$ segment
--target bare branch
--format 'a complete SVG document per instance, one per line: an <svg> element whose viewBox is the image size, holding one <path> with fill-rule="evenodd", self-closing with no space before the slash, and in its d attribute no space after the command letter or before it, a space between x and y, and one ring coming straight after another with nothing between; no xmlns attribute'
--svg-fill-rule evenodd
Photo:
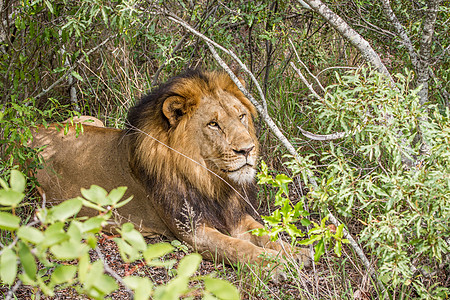
<svg viewBox="0 0 450 300"><path fill-rule="evenodd" d="M290 62L291 67L295 70L302 81L316 98L320 100L323 100L323 98L319 95L317 93L313 88L312 86L307 80L298 68L296 68L295 64L292 62Z"/></svg>
<svg viewBox="0 0 450 300"><path fill-rule="evenodd" d="M397 18L390 5L390 0L382 0L383 8L386 15L389 19L396 30L397 32L398 37L399 35L401 41L404 46L408 51L412 62L414 66L418 66L419 60L416 52L409 37L404 28Z"/></svg>
<svg viewBox="0 0 450 300"><path fill-rule="evenodd" d="M440 4L441 0L431 0L427 2L428 7L426 11L425 18L423 25L423 30L421 39L420 44L420 48L419 53L420 63L417 69L418 85L422 85L422 89L419 91L420 103L421 105L425 104L428 100L428 82L430 77L428 69L430 65L431 49L432 41L434 34L434 26L436 22L438 9Z"/></svg>
<svg viewBox="0 0 450 300"><path fill-rule="evenodd" d="M236 54L213 41L193 28L188 24L176 16L172 14L167 12L169 19L181 25L190 31L197 36L204 40L207 44L211 44L223 51L232 57L240 66L251 78L257 89L262 101L262 105L264 112L267 112L267 105L265 97L263 92L259 83L253 74L242 61L238 58ZM247 96L251 94L244 89L243 93ZM256 100L255 101L257 104ZM244 91L245 90L245 94Z"/></svg>
<svg viewBox="0 0 450 300"><path fill-rule="evenodd" d="M289 41L293 49L298 61L312 78L314 78L314 79L317 83L323 92L325 92L325 90L321 83L316 76L314 76L303 62L300 58L294 45L291 39L289 37ZM291 62L291 64L294 68L295 69L294 65ZM297 73L299 73L298 71Z"/></svg>
<svg viewBox="0 0 450 300"><path fill-rule="evenodd" d="M325 141L334 140L347 137L347 136L351 135L351 133L343 132L333 133L335 134L320 135L312 133L303 129L299 126L296 127L301 131L304 136L313 140L321 141Z"/></svg>

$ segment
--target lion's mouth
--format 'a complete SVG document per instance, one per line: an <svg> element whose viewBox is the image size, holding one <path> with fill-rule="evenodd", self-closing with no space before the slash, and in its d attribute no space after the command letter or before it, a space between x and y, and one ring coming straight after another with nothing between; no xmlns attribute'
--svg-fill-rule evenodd
<svg viewBox="0 0 450 300"><path fill-rule="evenodd" d="M222 169L223 172L226 173L231 173L239 171L246 167L250 167L253 168L253 165L252 165L248 163L245 164L235 169L229 170Z"/></svg>

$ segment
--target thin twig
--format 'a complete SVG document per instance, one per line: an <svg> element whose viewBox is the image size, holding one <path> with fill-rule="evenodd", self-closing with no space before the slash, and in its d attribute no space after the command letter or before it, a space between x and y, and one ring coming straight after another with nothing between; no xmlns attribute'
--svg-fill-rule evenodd
<svg viewBox="0 0 450 300"><path fill-rule="evenodd" d="M359 68L357 67L341 66L332 66L334 67L329 67L322 70L317 74L317 77L319 77L322 73L332 69L352 69L354 70Z"/></svg>
<svg viewBox="0 0 450 300"><path fill-rule="evenodd" d="M105 260L103 255L98 247L98 245L95 249L96 252L99 257L100 261L101 260L104 267L105 272L112 276L112 277L124 287L126 291L133 300L133 293L127 286L121 277L111 268L109 266Z"/></svg>
<svg viewBox="0 0 450 300"><path fill-rule="evenodd" d="M378 286L382 291L384 293L385 289L383 283L380 281L376 275L376 272L372 265L365 255L363 250L362 250L349 232L344 227L343 229L343 233L344 237L348 240L350 244L355 251L374 280L376 281ZM329 210L329 220L337 227L339 227L340 223Z"/></svg>
<svg viewBox="0 0 450 300"><path fill-rule="evenodd" d="M303 62L300 58L296 49L291 39L290 38L288 39L290 43L298 61L312 78L314 78L314 79L323 92L326 92L325 88L323 87L321 83L316 76L314 76ZM292 61L291 64L292 65L293 65Z"/></svg>
<svg viewBox="0 0 450 300"><path fill-rule="evenodd" d="M302 81L307 87L311 92L313 96L317 98L319 100L323 100L323 98L314 90L312 86L307 80L303 74L301 72L295 65L293 62L290 62L291 67L294 69Z"/></svg>
<svg viewBox="0 0 450 300"><path fill-rule="evenodd" d="M46 89L45 89L36 96L33 98L37 99L41 97L47 93L51 90L62 81L74 70L76 66L82 62L85 58L97 50L108 42L108 41L117 36L117 34L116 34L107 38L101 43L100 44L93 48L75 62L73 64L59 79L52 84Z"/></svg>
<svg viewBox="0 0 450 300"><path fill-rule="evenodd" d="M17 280L16 284L9 290L7 296L6 294L5 300L9 300L13 298L11 297L15 297L14 294L19 287L20 287L22 283L21 280Z"/></svg>

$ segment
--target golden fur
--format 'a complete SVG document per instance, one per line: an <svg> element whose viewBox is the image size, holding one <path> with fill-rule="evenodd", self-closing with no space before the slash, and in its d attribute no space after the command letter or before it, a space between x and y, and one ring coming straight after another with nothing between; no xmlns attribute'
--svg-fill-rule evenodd
<svg viewBox="0 0 450 300"><path fill-rule="evenodd" d="M33 147L47 146L42 154L46 163L46 167L38 172L37 177L49 201L58 201L78 196L81 188L96 184L108 190L121 186L128 186L127 195L134 195L134 199L118 211L118 222L131 222L145 234L160 234L181 239L195 248L206 257L224 259L233 262L261 262L260 254L267 252L276 255L284 248L289 249L289 245L270 242L267 236L259 237L251 235L248 231L263 226L254 219L255 211L253 203L255 199L254 176L258 150L258 145L252 120L256 113L255 108L225 73L189 71L172 79L142 99L129 113L126 130L122 130L84 125L84 133L77 138L72 126L66 136L52 128L39 130L34 137ZM306 253L301 249L300 258L307 263ZM83 214L93 213L87 210Z"/></svg>

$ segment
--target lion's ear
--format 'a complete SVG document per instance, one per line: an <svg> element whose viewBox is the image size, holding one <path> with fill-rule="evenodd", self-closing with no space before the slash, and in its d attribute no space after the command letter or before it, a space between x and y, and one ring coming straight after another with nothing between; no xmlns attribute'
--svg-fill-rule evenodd
<svg viewBox="0 0 450 300"><path fill-rule="evenodd" d="M171 126L176 126L184 115L186 115L192 108L194 104L184 98L180 96L171 96L164 101L162 109L163 113L168 119Z"/></svg>

